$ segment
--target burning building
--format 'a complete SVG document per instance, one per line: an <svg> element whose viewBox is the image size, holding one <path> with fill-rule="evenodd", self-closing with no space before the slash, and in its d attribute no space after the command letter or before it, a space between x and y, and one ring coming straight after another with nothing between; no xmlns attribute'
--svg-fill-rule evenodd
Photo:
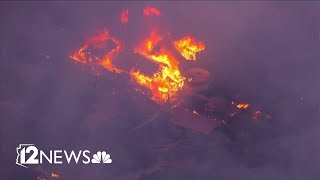
<svg viewBox="0 0 320 180"><path fill-rule="evenodd" d="M171 137L176 138L176 142L166 145L168 151L173 149L181 143L185 137L185 131L195 132L209 135L217 128L221 126L226 126L244 113L248 115L257 122L261 120L271 119L271 115L265 113L262 116L262 111L254 108L250 103L238 101L231 98L206 95L206 92L212 91L211 86L214 82L214 79L209 71L201 67L196 67L198 59L200 53L206 50L206 46L204 42L195 38L191 35L184 36L179 39L173 39L169 36L161 33L158 27L150 27L151 31L146 38L132 47L124 48L126 40L119 37L113 37L108 29L104 29L95 35L87 38L84 44L70 55L71 60L85 64L89 66L99 75L101 74L95 69L101 67L120 76L125 76L133 83L132 88L151 100L150 103L154 103L159 109L154 112L147 120L132 128L130 132L135 133L144 127L149 126L156 121L165 121L167 124L168 132ZM150 75L146 74L141 70L133 67L128 70L117 67L114 62L124 60L116 57L125 51L133 56L139 56L157 65L158 69ZM163 13L157 8L149 6L143 9L144 16L159 16ZM128 23L130 10L126 9L120 13L120 22L124 24ZM98 52L104 50L109 42L114 43L114 48L107 51L103 54L98 54ZM193 63L192 67L186 65L182 68L184 61ZM207 57L202 57L199 61L205 61ZM141 174L148 173L148 169ZM156 162L155 167L159 166Z"/></svg>
<svg viewBox="0 0 320 180"><path fill-rule="evenodd" d="M316 54L314 39L316 30L306 30L313 26L307 16L318 17L317 11L305 6L291 5L287 7L274 3L254 3L242 2L236 5L212 2L189 2L184 4L163 2L155 3L145 2L134 5L128 2L82 3L57 2L46 5L42 3L23 6L16 4L4 3L4 28L0 30L3 50L0 54L4 63L1 79L0 90L7 99L1 97L0 110L6 114L1 124L4 160L12 161L17 155L12 151L18 143L34 143L46 150L57 148L70 150L87 148L96 151L107 148L112 158L112 164L103 166L70 164L56 166L44 164L26 171L5 165L8 176L0 176L6 179L18 179L10 177L17 175L39 180L60 179L175 179L177 173L184 178L191 177L207 179L212 177L219 179L233 175L238 178L251 179L265 176L260 171L279 177L274 169L285 174L302 171L292 157L300 151L293 151L299 144L290 145L289 133L296 134L289 128L305 127L309 123L316 127L312 119L317 119L319 110L311 102L317 99L316 93L303 93L302 86L307 84L307 76L316 77L316 65L310 61L309 74L303 69L305 62ZM318 174L311 169L318 166L308 166L310 174ZM306 43L308 36L310 44ZM298 55L302 51L307 53Z"/></svg>

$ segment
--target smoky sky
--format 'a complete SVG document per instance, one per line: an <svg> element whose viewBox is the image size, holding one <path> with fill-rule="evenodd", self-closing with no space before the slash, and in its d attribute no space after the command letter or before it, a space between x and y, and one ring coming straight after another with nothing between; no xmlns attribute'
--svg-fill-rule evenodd
<svg viewBox="0 0 320 180"><path fill-rule="evenodd" d="M105 70L98 78L84 65L75 64L68 56L82 44L86 38L93 34L99 29L108 28L113 35L123 40L129 45L134 45L149 34L152 27L156 26L164 32L170 32L173 39L190 34L206 42L206 49L199 60L190 66L206 68L212 75L213 80L212 91L220 91L230 96L240 96L272 114L272 121L251 127L248 140L238 142L230 147L216 145L210 157L195 158L196 154L181 152L179 157L187 162L168 169L156 178L163 179L174 179L180 177L194 179L216 177L220 179L319 179L320 153L319 131L320 109L320 86L319 82L320 72L319 50L320 46L320 3L315 1L273 1L267 2L251 1L229 2L211 1L181 1L102 2L70 1L48 2L34 1L26 2L0 2L1 64L0 88L1 111L1 173L5 179L35 179L38 171L21 168L15 164L16 153L14 148L21 143L32 143L45 150L56 149L90 149L94 151L107 148L115 162L109 166L59 165L46 165L42 168L48 171L56 171L64 175L67 179L84 178L97 179L114 177L126 179L133 179L131 175L150 166L154 161L151 144L160 141L161 131L160 127L148 127L139 135L133 136L129 134L130 129L147 119L159 107L134 89L128 77L118 76ZM160 9L163 15L158 18L148 19L142 15L142 9L149 4ZM116 62L127 68L136 62L144 61L129 53L124 53ZM119 20L119 14L124 9L129 9L129 23L124 27ZM207 138L203 137L194 141L206 143Z"/></svg>

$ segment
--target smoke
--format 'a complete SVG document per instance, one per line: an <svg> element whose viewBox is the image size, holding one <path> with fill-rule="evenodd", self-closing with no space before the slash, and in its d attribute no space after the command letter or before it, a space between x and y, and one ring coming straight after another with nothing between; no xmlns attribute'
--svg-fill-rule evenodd
<svg viewBox="0 0 320 180"><path fill-rule="evenodd" d="M16 155L15 148L19 143L33 143L44 149L84 149L101 150L107 147L114 161L112 165L107 167L85 166L49 166L44 168L61 172L69 179L80 177L98 178L126 176L150 166L153 162L152 143L160 141L157 127L148 127L142 131L149 136L133 136L129 134L130 129L148 118L157 107L134 91L128 80L105 71L100 77L95 77L86 66L74 64L67 56L82 44L85 38L93 34L96 30L108 27L115 36L128 39L128 44L133 44L145 37L153 22L143 21L142 8L150 4L159 8L163 15L156 23L165 31L170 31L175 38L187 34L191 34L207 43L206 50L197 65L208 69L213 75L215 87L232 96L238 95L271 113L273 117L271 121L262 123L250 128L247 133L248 137L238 137L238 142L217 144L206 156L181 152L179 157L187 161L154 176L160 179L172 179L180 177L195 179L214 177L221 179L316 179L320 177L318 169L320 165L319 160L320 144L318 140L320 87L319 82L320 72L319 51L320 45L319 2L192 2L109 2L1 2L1 90L1 101L8 105L1 105L1 167L4 179L35 179L34 171L14 165ZM129 21L126 32L119 21L119 15L122 9L129 9ZM208 143L206 136L193 141L193 143ZM239 132L247 127L238 123L234 129ZM132 57L123 55L124 61L134 61Z"/></svg>

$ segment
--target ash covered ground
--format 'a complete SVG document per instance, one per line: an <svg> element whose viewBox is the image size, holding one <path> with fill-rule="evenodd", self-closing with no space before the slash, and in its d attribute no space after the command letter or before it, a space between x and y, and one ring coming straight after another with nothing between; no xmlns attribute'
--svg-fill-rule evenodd
<svg viewBox="0 0 320 180"><path fill-rule="evenodd" d="M215 179L319 179L320 153L319 131L320 107L320 87L319 83L320 71L319 49L320 45L320 2L292 2L110 2L0 2L1 41L0 79L1 145L1 179L36 179L43 172L57 172L65 179ZM139 12L148 4L160 9L165 15L155 23L174 34L194 34L206 43L206 49L197 65L211 72L214 83L207 88L206 93L226 97L240 97L272 114L272 119L267 121L253 122L243 117L232 122L225 128L217 128L209 136L187 131L186 140L163 157L157 153L157 146L176 142L168 135L164 124L166 117L148 125L132 135L130 130L149 118L159 107L142 94L135 91L132 84L127 78L105 71L98 77L85 66L76 64L68 57L85 39L98 29L109 27L115 36L125 39L128 44L133 44L146 35L149 29ZM114 162L107 166L83 165L46 165L29 169L21 168L15 164L16 153L15 148L19 143L33 143L44 150L57 149L89 149L93 151L107 148ZM125 34L119 21L119 13L124 9L130 9L129 22ZM120 61L125 65L137 57L124 54ZM155 167L159 167L158 171L152 171Z"/></svg>

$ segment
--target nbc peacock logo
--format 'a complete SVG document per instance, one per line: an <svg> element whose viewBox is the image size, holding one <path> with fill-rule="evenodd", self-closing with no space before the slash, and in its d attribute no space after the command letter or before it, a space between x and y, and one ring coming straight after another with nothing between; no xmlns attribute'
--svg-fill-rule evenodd
<svg viewBox="0 0 320 180"><path fill-rule="evenodd" d="M110 154L108 154L104 151L100 152L102 151L98 151L97 153L93 155L93 157L91 161L93 163L112 163L112 158L111 160Z"/></svg>

